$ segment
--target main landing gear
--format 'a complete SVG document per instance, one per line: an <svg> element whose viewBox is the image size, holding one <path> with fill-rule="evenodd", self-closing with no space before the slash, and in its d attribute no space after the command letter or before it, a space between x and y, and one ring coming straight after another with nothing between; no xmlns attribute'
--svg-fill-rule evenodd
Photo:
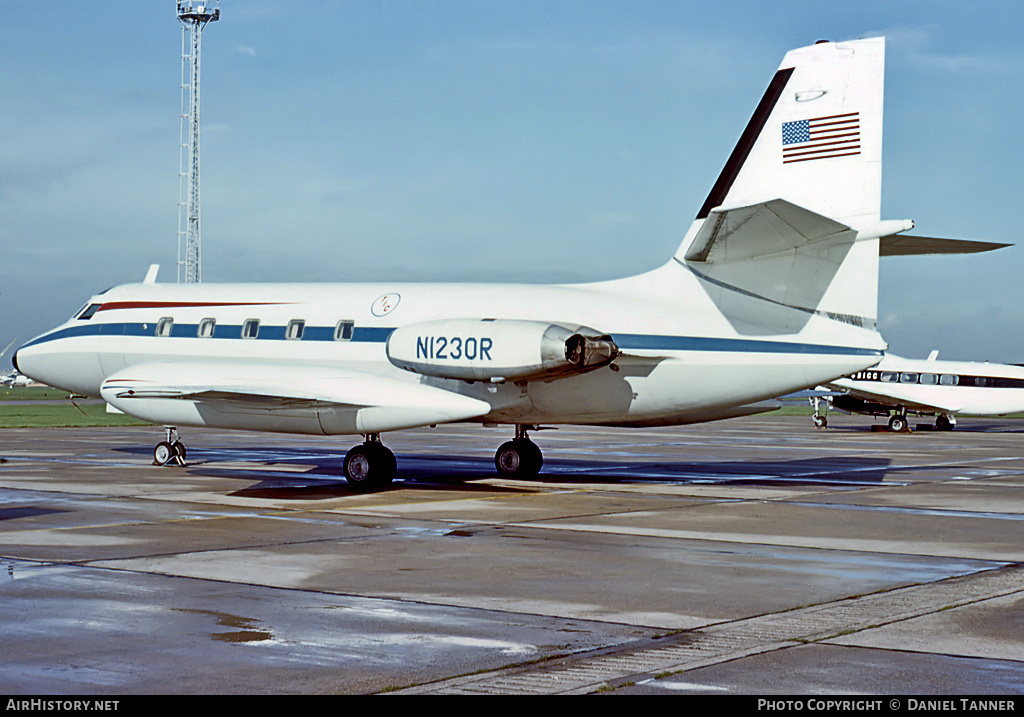
<svg viewBox="0 0 1024 717"><path fill-rule="evenodd" d="M358 491L367 492L384 488L392 482L397 472L397 465L395 455L380 442L379 434L368 434L364 443L354 447L346 454L343 470L345 478L351 488ZM542 452L528 437L528 430L536 430L535 426L517 425L515 438L499 447L494 459L496 469L500 477L529 479L537 476L543 464Z"/></svg>
<svg viewBox="0 0 1024 717"><path fill-rule="evenodd" d="M897 432L909 432L910 428L906 412L892 414L888 424L890 431ZM934 430L939 431L950 431L954 429L956 422L954 417L946 414L938 414L935 419Z"/></svg>
<svg viewBox="0 0 1024 717"><path fill-rule="evenodd" d="M505 443L499 447L495 455L495 466L499 476L508 478L527 479L536 477L541 469L543 462L542 454L539 448L528 438L527 431L535 427L517 424L516 429L516 437L511 441Z"/></svg>
<svg viewBox="0 0 1024 717"><path fill-rule="evenodd" d="M166 427L166 440L157 444L154 449L154 459L153 464L162 466L171 465L177 465L184 466L186 458L186 450L184 445L180 440L177 432L176 427Z"/></svg>
<svg viewBox="0 0 1024 717"><path fill-rule="evenodd" d="M940 414L936 416L935 425L935 430L944 431L950 431L954 429L956 422L954 417L946 414Z"/></svg>
<svg viewBox="0 0 1024 717"><path fill-rule="evenodd" d="M909 432L909 422L906 413L894 413L889 419L888 424L889 430L892 432Z"/></svg>
<svg viewBox="0 0 1024 717"><path fill-rule="evenodd" d="M396 475L397 463L394 454L380 442L379 433L367 435L364 443L351 449L346 455L343 469L346 480L353 489L361 491L370 491L382 488L390 484Z"/></svg>

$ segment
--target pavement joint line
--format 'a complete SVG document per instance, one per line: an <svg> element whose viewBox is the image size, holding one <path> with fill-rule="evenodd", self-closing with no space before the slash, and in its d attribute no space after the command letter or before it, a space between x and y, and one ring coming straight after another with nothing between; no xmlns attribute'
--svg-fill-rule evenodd
<svg viewBox="0 0 1024 717"><path fill-rule="evenodd" d="M944 610L1024 591L1024 565L1010 565L991 570L898 588L892 590L708 626L675 634L668 639L697 638L692 642L676 645L633 647L626 645L610 652L606 649L595 655L577 655L524 667L510 668L392 691L391 694L587 694L652 675L680 673L753 655L826 640L927 615Z"/></svg>

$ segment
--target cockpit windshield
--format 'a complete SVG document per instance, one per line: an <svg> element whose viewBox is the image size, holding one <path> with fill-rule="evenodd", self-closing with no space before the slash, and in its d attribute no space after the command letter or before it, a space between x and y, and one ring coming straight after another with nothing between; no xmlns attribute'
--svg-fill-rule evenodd
<svg viewBox="0 0 1024 717"><path fill-rule="evenodd" d="M78 320L89 320L99 309L102 304L94 303L82 308L80 311L74 318Z"/></svg>

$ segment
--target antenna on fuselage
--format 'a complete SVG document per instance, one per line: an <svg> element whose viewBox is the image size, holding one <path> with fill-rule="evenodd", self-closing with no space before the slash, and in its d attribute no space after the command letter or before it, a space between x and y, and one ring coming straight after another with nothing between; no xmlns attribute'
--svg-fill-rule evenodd
<svg viewBox="0 0 1024 717"><path fill-rule="evenodd" d="M219 0L177 0L177 16L182 24L182 96L179 177L178 267L178 281L182 282L182 268L185 283L198 283L201 279L200 198L200 146L199 111L200 89L200 42L202 31L208 23L219 19ZM185 256L182 260L183 244Z"/></svg>

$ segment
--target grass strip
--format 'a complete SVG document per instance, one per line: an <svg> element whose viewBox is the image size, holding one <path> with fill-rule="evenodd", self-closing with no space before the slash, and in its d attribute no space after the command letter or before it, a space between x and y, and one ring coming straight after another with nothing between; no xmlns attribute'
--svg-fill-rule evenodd
<svg viewBox="0 0 1024 717"><path fill-rule="evenodd" d="M0 405L0 428L32 428L148 425L147 423L127 415L107 413L105 402L94 402L73 404L66 400L32 404Z"/></svg>

